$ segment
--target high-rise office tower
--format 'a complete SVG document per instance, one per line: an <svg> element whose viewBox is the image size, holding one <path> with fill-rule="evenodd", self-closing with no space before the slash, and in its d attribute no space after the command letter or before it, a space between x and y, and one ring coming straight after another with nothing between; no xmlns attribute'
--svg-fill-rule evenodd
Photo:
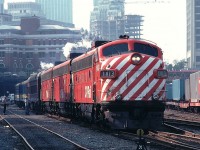
<svg viewBox="0 0 200 150"><path fill-rule="evenodd" d="M20 21L21 19L21 17L33 16L37 16L43 18L44 18L44 15L41 9L41 8L40 4L33 2L11 2L13 3L8 3L8 6L7 13L12 15L12 20L15 21Z"/></svg>
<svg viewBox="0 0 200 150"><path fill-rule="evenodd" d="M187 51L186 56L187 58L188 68L195 69L200 69L200 1L198 0L188 0L186 1L187 15Z"/></svg>
<svg viewBox="0 0 200 150"><path fill-rule="evenodd" d="M141 28L143 20L143 16L135 15L126 15L124 14L125 10L124 5L125 0L93 0L94 9L91 13L90 20L90 30L92 34L93 35L98 38L102 38L105 40L112 40L117 39L120 35L127 34L132 37L135 38L140 38L141 32Z"/></svg>
<svg viewBox="0 0 200 150"><path fill-rule="evenodd" d="M4 11L4 0L0 0L0 13L3 13Z"/></svg>
<svg viewBox="0 0 200 150"><path fill-rule="evenodd" d="M73 18L71 17L73 16L72 11L72 0L34 0L42 5L41 6L41 7L47 19L49 19L63 22L68 23L72 23Z"/></svg>
<svg viewBox="0 0 200 150"><path fill-rule="evenodd" d="M97 6L99 1L100 0L93 0L93 6Z"/></svg>

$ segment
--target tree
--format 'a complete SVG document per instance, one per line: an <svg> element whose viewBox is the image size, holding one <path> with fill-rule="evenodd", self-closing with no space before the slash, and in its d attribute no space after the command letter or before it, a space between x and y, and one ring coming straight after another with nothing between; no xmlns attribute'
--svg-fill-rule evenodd
<svg viewBox="0 0 200 150"><path fill-rule="evenodd" d="M174 64L166 63L166 65L165 65L167 70L169 71L176 70L174 71L179 71L185 69L185 65L186 63L185 59L183 59L179 61L178 60L174 60L173 63Z"/></svg>
<svg viewBox="0 0 200 150"><path fill-rule="evenodd" d="M183 59L179 61L175 60L174 59L174 64L173 69L177 71L183 70L185 67L186 62L185 59Z"/></svg>
<svg viewBox="0 0 200 150"><path fill-rule="evenodd" d="M173 65L168 63L165 65L167 70L170 71L174 70L173 69Z"/></svg>

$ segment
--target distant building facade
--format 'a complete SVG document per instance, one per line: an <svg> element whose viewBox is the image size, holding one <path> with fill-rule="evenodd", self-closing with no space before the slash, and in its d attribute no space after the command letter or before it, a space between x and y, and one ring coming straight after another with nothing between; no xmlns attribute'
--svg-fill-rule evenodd
<svg viewBox="0 0 200 150"><path fill-rule="evenodd" d="M15 21L20 21L21 19L21 17L36 16L43 18L45 17L43 11L42 13L41 5L37 3L33 2L11 2L13 3L8 3L8 6L7 13L13 16L12 20Z"/></svg>
<svg viewBox="0 0 200 150"><path fill-rule="evenodd" d="M188 0L186 1L187 19L187 51L186 56L187 58L188 68L196 69L200 69L200 1L198 0Z"/></svg>
<svg viewBox="0 0 200 150"><path fill-rule="evenodd" d="M77 42L81 40L81 36L80 31L73 28L69 28L56 25L41 25L39 17L25 17L21 19L21 26L16 26L4 25L0 26L0 73L7 72L11 72L12 74L23 75L29 75L33 72L36 72L41 69L40 62L48 63L54 63L58 61L62 61L66 60L63 53L63 48L67 42Z"/></svg>
<svg viewBox="0 0 200 150"><path fill-rule="evenodd" d="M126 15L124 16L125 24L125 34L137 39L140 39L142 34L141 31L142 33L143 20L143 16L139 15Z"/></svg>
<svg viewBox="0 0 200 150"><path fill-rule="evenodd" d="M99 1L100 0L93 0L93 6L97 6Z"/></svg>
<svg viewBox="0 0 200 150"><path fill-rule="evenodd" d="M92 12L91 11L90 22L90 28L91 34L92 34L97 37L99 37L105 40L112 40L116 39L120 36L118 35L127 34L132 37L135 38L140 38L141 32L141 27L143 22L142 17L143 16L135 15L125 15L124 4L125 0L93 0L94 8Z"/></svg>
<svg viewBox="0 0 200 150"><path fill-rule="evenodd" d="M4 13L4 0L0 0L0 13Z"/></svg>
<svg viewBox="0 0 200 150"><path fill-rule="evenodd" d="M4 25L9 24L12 22L12 15L1 13L0 16L0 25Z"/></svg>
<svg viewBox="0 0 200 150"><path fill-rule="evenodd" d="M73 19L72 6L72 0L34 0L37 2L42 5L41 6L41 7L47 19L49 19L63 22L68 23L73 23Z"/></svg>

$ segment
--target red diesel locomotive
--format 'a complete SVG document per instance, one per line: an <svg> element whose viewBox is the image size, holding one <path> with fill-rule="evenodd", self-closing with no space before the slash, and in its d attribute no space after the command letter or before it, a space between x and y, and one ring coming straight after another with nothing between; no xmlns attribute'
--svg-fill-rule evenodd
<svg viewBox="0 0 200 150"><path fill-rule="evenodd" d="M165 98L165 83L168 74L164 67L162 52L160 48L154 44L146 41L132 39L127 36L123 36L119 39L114 41L96 41L91 50L75 58L60 64L41 73L41 89L37 91L41 93L40 100L46 110L61 114L69 114L74 116L90 118L92 121L97 122L99 121L109 123L113 128L122 129L138 129L136 128L151 129L156 128L162 124L164 111L165 107L163 101Z"/></svg>

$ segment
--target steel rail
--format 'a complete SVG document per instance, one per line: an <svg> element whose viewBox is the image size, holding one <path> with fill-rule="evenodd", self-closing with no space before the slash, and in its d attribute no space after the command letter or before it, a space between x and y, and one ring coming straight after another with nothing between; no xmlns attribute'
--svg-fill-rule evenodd
<svg viewBox="0 0 200 150"><path fill-rule="evenodd" d="M189 126L200 127L200 122L194 121L185 120L179 119L164 119L164 122L170 124L168 123L173 124L185 125Z"/></svg>
<svg viewBox="0 0 200 150"><path fill-rule="evenodd" d="M69 142L73 144L78 148L82 150L90 150L87 148L82 146L77 143L76 143L73 141L55 132L40 125L25 118L17 114L16 114L13 112L9 110L10 113L15 115L16 116L29 122L35 125L36 126L37 126L55 135L67 141L68 142ZM27 144L28 144L28 141L24 138ZM19 133L16 129L15 130ZM35 149L30 149L33 150Z"/></svg>
<svg viewBox="0 0 200 150"><path fill-rule="evenodd" d="M16 135L19 135L23 141L25 146L29 149L31 150L35 150L34 149L29 143L23 135L13 126L3 117L2 116L2 120L6 122L9 126L10 127L18 134Z"/></svg>
<svg viewBox="0 0 200 150"><path fill-rule="evenodd" d="M195 146L179 141L172 139L168 138L170 137L166 135L167 136L163 136L163 133L162 135L151 132L150 133L148 137L149 138L153 139L153 140L157 139L155 140L161 141L165 143L167 143L171 145L174 145L176 150L176 148L180 149L185 150L183 149L190 150L199 150L200 148L200 147Z"/></svg>

